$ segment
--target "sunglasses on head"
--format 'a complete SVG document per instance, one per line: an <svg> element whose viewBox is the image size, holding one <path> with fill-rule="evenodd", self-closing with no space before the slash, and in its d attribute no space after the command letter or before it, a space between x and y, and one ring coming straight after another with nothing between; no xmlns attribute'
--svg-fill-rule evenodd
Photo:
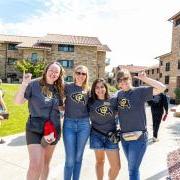
<svg viewBox="0 0 180 180"><path fill-rule="evenodd" d="M126 81L130 78L126 77L122 77L124 78L119 78L118 77L117 82L120 83L124 81Z"/></svg>
<svg viewBox="0 0 180 180"><path fill-rule="evenodd" d="M84 75L82 76L88 75L86 73L82 72L75 72L76 75Z"/></svg>

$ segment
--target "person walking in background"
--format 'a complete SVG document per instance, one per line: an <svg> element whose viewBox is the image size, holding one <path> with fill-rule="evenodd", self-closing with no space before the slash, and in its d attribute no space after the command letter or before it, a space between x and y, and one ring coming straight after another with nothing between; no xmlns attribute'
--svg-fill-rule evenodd
<svg viewBox="0 0 180 180"><path fill-rule="evenodd" d="M90 126L89 115L88 111L87 106L89 96L89 92L88 78L89 80L88 70L86 66L80 65L74 69L74 82L69 84L65 84L65 108L63 128L63 136L65 151L65 157L64 176L64 180L79 180L80 176L80 172L81 168L84 149L90 133Z"/></svg>
<svg viewBox="0 0 180 180"><path fill-rule="evenodd" d="M118 93L117 92L118 112L119 118L122 135L122 139L121 141L124 152L128 162L129 180L140 180L139 168L146 150L148 140L147 133L145 109L145 102L152 99L153 95L159 94L164 91L166 87L161 83L155 80L151 79L146 76L145 72L140 73L136 78L151 86L132 87L132 81L131 76L128 70L120 70L117 74L116 80L120 89Z"/></svg>
<svg viewBox="0 0 180 180"><path fill-rule="evenodd" d="M7 108L3 98L4 94L4 92L1 88L0 91L0 113L5 112L7 112ZM4 117L0 115L0 122L0 126L2 126L2 122L1 121L5 120L4 119ZM5 140L1 138L0 139L0 144L6 143L5 142ZM2 84L2 80L0 78L0 86Z"/></svg>
<svg viewBox="0 0 180 180"><path fill-rule="evenodd" d="M109 96L108 88L106 83L104 79L97 79L93 82L91 90L91 97L88 104L89 107L90 117L92 128L90 135L90 149L94 149L95 153L96 161L96 172L97 180L103 180L104 172L105 155L106 153L110 166L109 173L108 171L109 180L115 180L118 175L120 168L120 158L119 151L118 142L114 143L113 142L109 140L108 135L110 132L114 132L116 131L116 127L115 116L117 112L117 108L116 103L117 99Z"/></svg>
<svg viewBox="0 0 180 180"><path fill-rule="evenodd" d="M157 95L154 95L152 100L148 101L149 106L150 104L152 114L153 126L153 141L155 142L159 141L158 137L158 133L160 125L162 118L162 116L164 121L165 120L167 116L168 112L168 101L166 95L163 93L161 93ZM165 113L164 117L163 117L164 111L165 109Z"/></svg>
<svg viewBox="0 0 180 180"><path fill-rule="evenodd" d="M42 77L31 81L31 74L23 74L23 80L20 89L17 93L15 97L15 104L23 104L27 99L28 103L29 113L29 117L26 126L26 140L28 148L29 156L29 168L27 174L27 180L46 180L48 176L49 170L49 166L55 147L55 146L60 138L60 107L63 106L63 95L64 89L63 78L64 80L63 73L64 71L61 65L57 62L53 62L48 64L43 73ZM49 125L51 121L51 128L53 131L50 135L46 135L44 131L49 128L45 126L48 121ZM43 145L46 141L46 146ZM50 128L50 124L48 127Z"/></svg>

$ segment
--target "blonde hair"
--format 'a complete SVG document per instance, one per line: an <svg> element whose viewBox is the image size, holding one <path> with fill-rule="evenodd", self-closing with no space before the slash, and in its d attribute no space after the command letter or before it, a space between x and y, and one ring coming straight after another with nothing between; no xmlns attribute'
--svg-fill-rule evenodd
<svg viewBox="0 0 180 180"><path fill-rule="evenodd" d="M82 85L83 90L88 91L89 89L89 75L88 68L86 66L82 65L79 65L75 67L73 75L74 83L76 83L75 74L77 71L77 70L81 69L79 70L84 70L86 73L86 78Z"/></svg>

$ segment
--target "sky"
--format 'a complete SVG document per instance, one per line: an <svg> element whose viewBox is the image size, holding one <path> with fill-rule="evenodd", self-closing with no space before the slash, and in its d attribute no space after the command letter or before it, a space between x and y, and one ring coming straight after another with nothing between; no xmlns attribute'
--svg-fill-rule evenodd
<svg viewBox="0 0 180 180"><path fill-rule="evenodd" d="M30 0L32 1L24 0L0 0L0 34L20 35L37 36L42 36L48 33L89 36L98 37L102 44L107 44L112 51L107 53L107 57L111 59L111 67L130 64L146 66L150 66L158 64L158 60L153 58L171 51L172 23L168 21L169 18L180 11L180 0L101 0Z"/></svg>

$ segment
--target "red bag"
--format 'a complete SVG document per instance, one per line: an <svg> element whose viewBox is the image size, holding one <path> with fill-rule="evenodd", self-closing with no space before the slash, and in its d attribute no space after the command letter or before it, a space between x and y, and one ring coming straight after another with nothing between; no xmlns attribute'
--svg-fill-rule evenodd
<svg viewBox="0 0 180 180"><path fill-rule="evenodd" d="M47 120L44 125L44 136L46 136L52 133L53 131L54 133L54 137L56 140L57 136L57 132L53 124L50 120Z"/></svg>

